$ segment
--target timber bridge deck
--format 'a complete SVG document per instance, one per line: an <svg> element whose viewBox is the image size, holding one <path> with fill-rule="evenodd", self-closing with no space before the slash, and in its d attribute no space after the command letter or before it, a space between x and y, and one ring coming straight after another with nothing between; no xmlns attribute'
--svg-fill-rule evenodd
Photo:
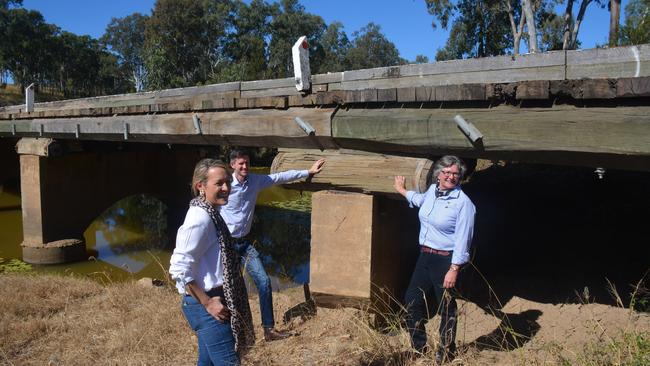
<svg viewBox="0 0 650 366"><path fill-rule="evenodd" d="M290 148L348 149L402 155L425 156L452 152L462 156L642 170L650 169L650 44L630 47L554 52L408 65L313 75L311 93L298 93L293 78L228 83L141 93L108 96L34 104L34 112L25 112L25 106L0 107L0 137L41 137L68 140L147 142L171 144L264 146ZM473 124L484 137L474 142L460 131L453 119L457 114ZM297 116L315 130L309 135L295 122Z"/></svg>

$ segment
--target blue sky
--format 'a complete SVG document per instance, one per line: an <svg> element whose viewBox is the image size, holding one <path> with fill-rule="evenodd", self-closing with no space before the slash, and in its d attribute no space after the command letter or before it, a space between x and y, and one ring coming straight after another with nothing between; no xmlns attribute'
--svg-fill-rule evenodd
<svg viewBox="0 0 650 366"><path fill-rule="evenodd" d="M383 32L397 47L402 57L413 61L418 54L423 54L433 61L437 49L443 47L446 41L448 32L441 29L434 31L431 26L432 18L427 12L424 0L301 0L307 11L321 16L328 25L334 21L340 21L349 35L372 21L381 26ZM47 23L53 23L65 30L78 34L87 34L98 39L103 34L107 25L112 17L123 17L136 12L150 14L155 0L23 0L24 8L37 10L42 13ZM609 24L609 12L593 4L588 9L578 37L582 43L582 48L592 48L597 44L607 44ZM623 0L621 13L628 2ZM563 12L563 7L559 7L558 12Z"/></svg>

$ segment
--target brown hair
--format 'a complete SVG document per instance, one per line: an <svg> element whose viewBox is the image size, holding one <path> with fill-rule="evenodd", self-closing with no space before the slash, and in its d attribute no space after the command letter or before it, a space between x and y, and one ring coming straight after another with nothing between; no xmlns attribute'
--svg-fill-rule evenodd
<svg viewBox="0 0 650 366"><path fill-rule="evenodd" d="M202 182L200 183L206 184L208 171L213 168L221 168L225 170L227 174L230 174L230 169L225 163L220 160L208 158L206 158L199 161L196 165L194 171L191 185L191 189L193 197L197 197L199 194L198 190L196 187L197 183Z"/></svg>

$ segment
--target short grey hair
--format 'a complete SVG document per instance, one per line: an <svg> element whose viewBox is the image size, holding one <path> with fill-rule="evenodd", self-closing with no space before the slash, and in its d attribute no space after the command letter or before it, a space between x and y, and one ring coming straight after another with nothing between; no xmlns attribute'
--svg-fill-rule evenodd
<svg viewBox="0 0 650 366"><path fill-rule="evenodd" d="M446 155L437 160L434 164L433 171L433 175L434 179L438 179L437 178L443 169L455 165L458 167L460 175L458 181L460 182L464 177L467 171L467 168L465 164L459 157L452 155Z"/></svg>

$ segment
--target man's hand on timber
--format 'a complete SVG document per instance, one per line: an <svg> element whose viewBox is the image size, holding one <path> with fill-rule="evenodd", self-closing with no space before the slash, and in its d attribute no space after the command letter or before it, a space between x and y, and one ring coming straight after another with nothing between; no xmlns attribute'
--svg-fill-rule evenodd
<svg viewBox="0 0 650 366"><path fill-rule="evenodd" d="M316 161L308 171L311 177L312 176L319 173L320 173L325 163L325 159L318 159L320 160Z"/></svg>

